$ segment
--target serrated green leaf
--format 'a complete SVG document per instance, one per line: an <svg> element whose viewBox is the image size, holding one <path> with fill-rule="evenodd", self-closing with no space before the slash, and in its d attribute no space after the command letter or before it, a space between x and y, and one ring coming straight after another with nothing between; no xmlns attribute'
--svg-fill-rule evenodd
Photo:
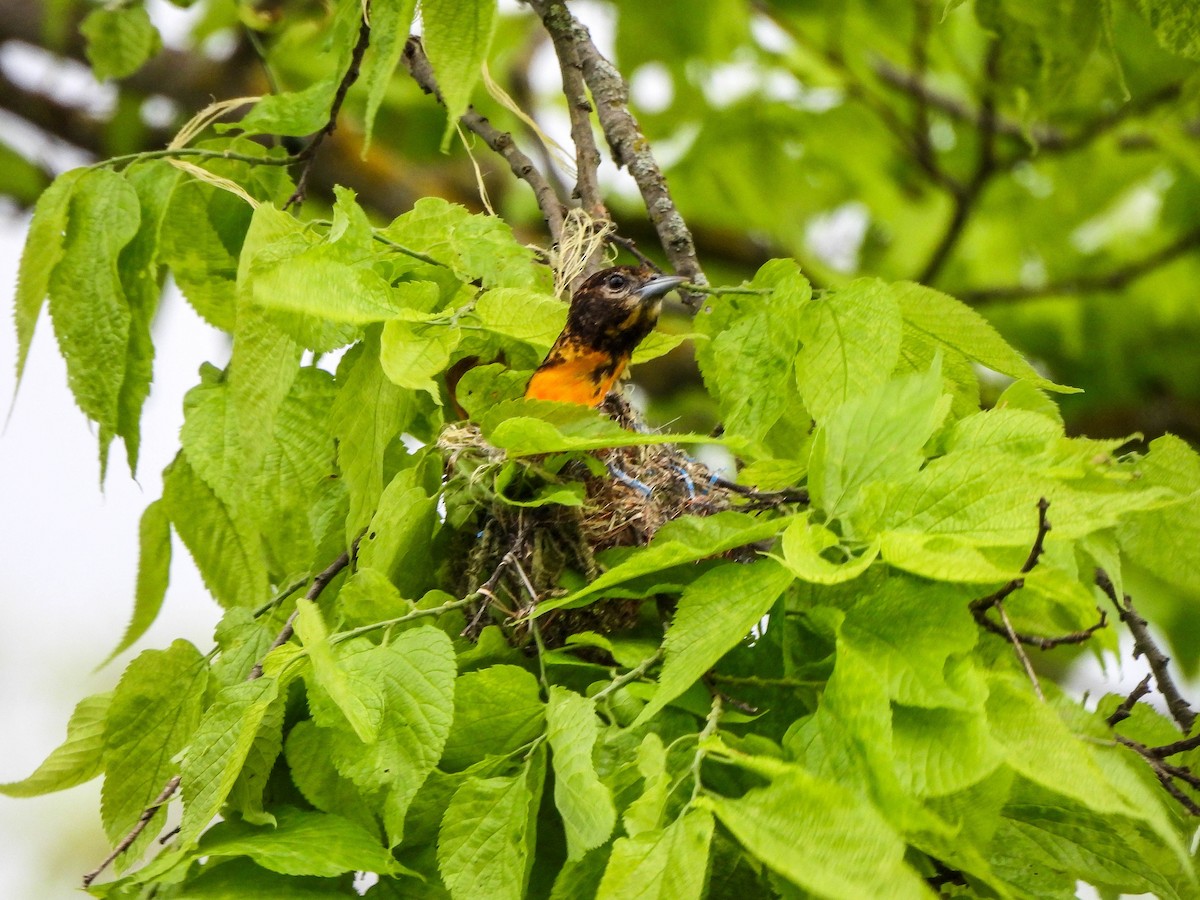
<svg viewBox="0 0 1200 900"><path fill-rule="evenodd" d="M796 360L797 382L806 407L818 422L823 422L832 411L852 397L862 395L887 380L899 357L902 325L899 307L888 286L878 279L859 279L804 305L799 321L799 333L803 343Z"/></svg>
<svg viewBox="0 0 1200 900"><path fill-rule="evenodd" d="M101 794L101 810L104 827L110 841L117 842L133 828L144 810L159 796L168 780L181 771L176 756L191 741L201 718L208 675L207 662L191 643L178 639L166 650L146 650L130 663L115 689L104 730L104 761L105 777ZM156 825L165 819L165 805L134 844L128 859L135 862L157 833Z"/></svg>
<svg viewBox="0 0 1200 900"><path fill-rule="evenodd" d="M282 807L277 812L276 827L259 828L233 822L224 823L206 834L200 843L200 853L211 858L246 856L262 867L281 874L332 877L346 872L365 871L397 875L405 870L393 860L390 852L369 832L342 817L329 814Z"/></svg>
<svg viewBox="0 0 1200 900"><path fill-rule="evenodd" d="M400 321L389 321L384 326L381 337L379 359L385 375L395 384L403 388L428 392L437 404L441 405L441 392L433 377L445 372L449 364L450 356L461 340L461 330L457 325L412 323Z"/></svg>
<svg viewBox="0 0 1200 900"><path fill-rule="evenodd" d="M906 324L928 342L955 350L1000 373L1024 380L1034 387L1069 393L1077 389L1058 385L1043 377L1015 350L999 334L984 318L961 302L939 291L912 282L903 282L891 286Z"/></svg>
<svg viewBox="0 0 1200 900"><path fill-rule="evenodd" d="M705 383L718 399L726 433L756 449L789 407L797 404L793 392L794 364L800 344L797 323L802 311L811 298L811 287L792 260L773 260L761 268L750 287L773 291L768 296L726 295L713 302L711 310L696 316L697 330L711 339L696 346L696 355Z"/></svg>
<svg viewBox="0 0 1200 900"><path fill-rule="evenodd" d="M131 619L121 640L105 661L105 665L136 642L154 622L161 608L168 583L171 554L170 520L162 500L156 500L147 506L140 520L139 529L139 555L134 607Z"/></svg>
<svg viewBox="0 0 1200 900"><path fill-rule="evenodd" d="M440 766L444 770L453 772L468 768L490 755L502 756L512 753L544 732L546 708L540 696L536 678L526 670L512 665L495 665L461 675L456 683L453 725L448 736Z"/></svg>
<svg viewBox="0 0 1200 900"><path fill-rule="evenodd" d="M509 456L523 456L565 451L654 444L669 441L673 443L714 443L713 437L696 434L671 434L634 432L624 429L608 416L581 404L563 403L541 400L520 399L497 402L486 414L480 424L484 436L490 443L507 451Z"/></svg>
<svg viewBox="0 0 1200 900"><path fill-rule="evenodd" d="M404 597L419 597L432 586L430 582L437 561L430 558L428 550L432 536L438 527L437 498L428 496L424 488L411 486L412 482L398 475L385 489L366 533L359 543L359 560L362 567L373 568L386 575Z"/></svg>
<svg viewBox="0 0 1200 900"><path fill-rule="evenodd" d="M563 820L567 841L569 862L582 859L586 852L599 846L607 841L616 822L616 812L610 790L598 777L593 759L593 749L600 732L594 702L555 684L550 690L547 711L547 734L552 751L552 759L555 776L555 803Z"/></svg>
<svg viewBox="0 0 1200 900"><path fill-rule="evenodd" d="M378 703L380 724L376 740L366 744L342 724L342 715L316 693L309 696L317 723L328 731L332 759L339 772L366 792L385 789L384 821L393 846L402 837L404 815L413 796L440 759L450 729L455 677L455 655L448 635L435 627L419 627L397 634L387 645L375 646L361 639L338 646L338 664L347 674L351 689L368 691L371 704Z"/></svg>
<svg viewBox="0 0 1200 900"><path fill-rule="evenodd" d="M17 381L19 385L38 318L49 291L52 274L63 255L71 196L77 182L87 171L83 169L75 169L61 175L40 196L35 207L19 265L14 312L18 348L16 366Z"/></svg>
<svg viewBox="0 0 1200 900"><path fill-rule="evenodd" d="M182 766L182 787L184 807L179 840L184 846L191 846L221 809L240 773L268 709L278 696L278 681L265 676L254 680L235 683L222 688L197 726Z"/></svg>
<svg viewBox="0 0 1200 900"><path fill-rule="evenodd" d="M865 897L928 898L932 892L904 860L905 842L879 811L857 795L832 782L822 780L796 767L773 779L768 787L754 788L737 800L714 795L702 797L699 802L712 810L743 846L762 862L800 888L833 900L860 900Z"/></svg>
<svg viewBox="0 0 1200 900"><path fill-rule="evenodd" d="M705 809L690 809L665 828L644 832L633 837L620 837L615 843L596 896L598 900L621 900L634 897L650 900L698 900L703 894L714 827L713 815Z"/></svg>
<svg viewBox="0 0 1200 900"><path fill-rule="evenodd" d="M60 350L66 361L70 388L80 409L100 426L100 453L102 474L105 467L109 442L119 429L121 387L125 380L127 352L132 315L122 284L118 264L121 251L137 234L141 210L136 192L123 177L106 169L88 171L76 181L70 200L70 210L62 256L49 278L50 311Z"/></svg>
<svg viewBox="0 0 1200 900"><path fill-rule="evenodd" d="M542 354L546 353L561 331L566 321L567 305L551 296L520 288L503 288L483 292L474 305L473 316L478 318L480 327L490 332L529 344Z"/></svg>
<svg viewBox="0 0 1200 900"><path fill-rule="evenodd" d="M894 710L892 725L892 752L897 775L904 790L918 797L942 796L958 792L978 783L992 773L1003 761L1003 751L991 736L986 719L979 710L925 709L897 705Z"/></svg>
<svg viewBox="0 0 1200 900"><path fill-rule="evenodd" d="M726 564L704 573L684 589L672 624L663 643L665 657L657 691L638 716L637 723L644 723L670 702L689 688L730 650L739 644L770 609L795 576L772 558L746 564Z"/></svg>
<svg viewBox="0 0 1200 900"><path fill-rule="evenodd" d="M339 815L371 831L379 830L374 810L378 799L369 791L363 792L349 779L339 773L332 759L332 731L317 726L312 720L303 720L295 725L288 734L284 752L291 778L296 787L307 801L319 810Z"/></svg>
<svg viewBox="0 0 1200 900"><path fill-rule="evenodd" d="M487 778L469 777L455 793L447 809L439 831L437 861L442 879L454 900L472 900L483 897L499 900L519 900L524 896L528 859L533 838L531 820L536 792L531 789L530 781L542 782L544 755L535 754L522 772L512 776Z"/></svg>
<svg viewBox="0 0 1200 900"><path fill-rule="evenodd" d="M310 704L319 723L327 727L336 727L336 723L315 711L324 709L326 698L339 710L361 741L371 743L377 738L383 713L384 700L371 681L363 678L354 678L342 667L328 638L328 632L315 602L302 598L296 601L295 631L304 647L311 665L312 683L309 690Z"/></svg>
<svg viewBox="0 0 1200 900"><path fill-rule="evenodd" d="M447 149L459 118L467 109L474 88L480 77L480 69L486 59L495 27L496 15L496 0L422 0L423 41L438 80L441 98L449 120L442 141L443 152Z"/></svg>
<svg viewBox="0 0 1200 900"><path fill-rule="evenodd" d="M367 525L383 491L384 451L408 423L413 413L413 402L410 395L388 379L379 363L379 333L377 329L368 329L365 339L353 357L349 353L338 373L338 391L330 413L330 429L337 440L337 461L349 491L350 511L346 523L346 535L351 541Z"/></svg>
<svg viewBox="0 0 1200 900"><path fill-rule="evenodd" d="M107 692L86 697L77 704L67 724L67 738L38 767L31 775L19 781L0 784L0 794L12 797L34 797L86 783L103 772L104 731L113 693Z"/></svg>
<svg viewBox="0 0 1200 900"><path fill-rule="evenodd" d="M122 78L135 72L161 48L161 38L144 7L140 5L95 8L78 27L87 40L85 51L97 79Z"/></svg>
<svg viewBox="0 0 1200 900"><path fill-rule="evenodd" d="M834 515L852 510L863 487L873 482L885 482L916 474L922 460L921 449L931 435L937 419L942 383L939 364L923 374L894 378L868 393L851 399L833 411L817 432L810 459L809 487L814 504Z"/></svg>
<svg viewBox="0 0 1200 900"><path fill-rule="evenodd" d="M825 527L801 518L792 522L782 534L782 561L797 578L816 584L835 584L855 579L869 567L879 554L880 542L878 536L868 545L851 549L843 545L837 535Z"/></svg>
<svg viewBox="0 0 1200 900"><path fill-rule="evenodd" d="M363 120L364 133L362 155L364 159L370 146L375 118L389 86L393 73L403 51L416 5L416 0L374 0L371 7L371 19L372 35L360 80L368 93Z"/></svg>
<svg viewBox="0 0 1200 900"><path fill-rule="evenodd" d="M223 606L256 606L265 600L268 592L268 578L259 534L229 508L196 473L185 454L181 452L164 472L163 504L174 528L191 554L208 589Z"/></svg>
<svg viewBox="0 0 1200 900"><path fill-rule="evenodd" d="M710 557L738 547L750 545L773 538L789 523L790 518L762 519L734 511L724 511L708 517L682 516L664 525L646 547L638 549L621 562L606 571L587 586L562 598L545 601L538 606L537 614L541 615L553 609L585 605L581 602L623 582L677 565Z"/></svg>

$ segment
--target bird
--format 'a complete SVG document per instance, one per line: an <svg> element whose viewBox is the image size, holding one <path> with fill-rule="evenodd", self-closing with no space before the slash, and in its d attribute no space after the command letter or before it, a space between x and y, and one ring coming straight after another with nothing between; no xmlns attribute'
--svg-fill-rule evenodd
<svg viewBox="0 0 1200 900"><path fill-rule="evenodd" d="M617 265L594 273L579 286L572 296L566 324L545 358L529 380L525 393L525 398L566 402L595 407L601 404L625 369L635 348L655 328L661 309L663 296L688 280L683 276L658 274L649 269Z"/></svg>

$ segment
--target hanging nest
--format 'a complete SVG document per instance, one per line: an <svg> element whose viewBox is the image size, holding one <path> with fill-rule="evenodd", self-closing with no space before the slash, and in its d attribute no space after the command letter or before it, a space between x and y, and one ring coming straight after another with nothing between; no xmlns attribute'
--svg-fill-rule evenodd
<svg viewBox="0 0 1200 900"><path fill-rule="evenodd" d="M706 516L735 507L744 511L774 506L797 499L781 494L760 494L726 481L673 445L658 444L593 451L589 463L574 459L550 477L539 465L545 460L534 458L516 463L523 469L510 483L519 483L518 496L507 488L503 500L493 488L497 471L510 464L503 451L488 445L475 425L461 424L446 429L438 441L450 483L459 478L462 513L448 510L448 521L457 528L457 547L451 558L466 560L454 589L460 597L478 593L482 600L469 614L466 635L474 640L486 625L498 624L514 645L529 647L535 639L533 628L547 647L561 646L570 635L589 630L605 635L634 628L643 614L652 613L660 604L624 597L601 598L582 608L556 610L532 620L527 617L538 602L565 595L601 574L595 555L611 548L644 546L664 524L683 515ZM582 484L583 505L514 505L536 497L538 489L555 482ZM613 395L604 408L626 427L638 425L626 402ZM731 551L730 558L753 558L753 548Z"/></svg>

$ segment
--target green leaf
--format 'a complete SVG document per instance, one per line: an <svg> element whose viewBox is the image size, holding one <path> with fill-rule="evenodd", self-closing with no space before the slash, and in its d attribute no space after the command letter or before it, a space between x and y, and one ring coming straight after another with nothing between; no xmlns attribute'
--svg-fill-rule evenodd
<svg viewBox="0 0 1200 900"><path fill-rule="evenodd" d="M80 25L80 31L87 39L86 54L97 79L122 78L135 72L161 48L161 39L146 10L140 5L95 8Z"/></svg>
<svg viewBox="0 0 1200 900"><path fill-rule="evenodd" d="M371 6L371 41L363 66L363 71L360 80L367 92L367 97L363 120L364 130L362 156L365 159L371 143L374 121L391 81L392 75L403 51L415 10L416 0L374 0Z"/></svg>
<svg viewBox="0 0 1200 900"><path fill-rule="evenodd" d="M67 229L71 197L76 183L88 170L74 169L58 177L37 200L19 265L14 314L18 346L16 370L18 386L22 377L34 331L44 302L49 292L51 277L64 252L64 236Z"/></svg>
<svg viewBox="0 0 1200 900"><path fill-rule="evenodd" d="M596 896L598 900L622 900L634 897L647 900L700 900L705 888L709 851L714 829L712 813L703 809L689 809L666 828L643 832L633 837L620 837L615 843Z"/></svg>
<svg viewBox="0 0 1200 900"><path fill-rule="evenodd" d="M796 359L797 382L805 405L818 422L823 422L838 406L879 386L889 377L899 356L902 329L899 307L888 286L877 279L858 279L844 287L812 300L803 307L798 326L803 345Z"/></svg>
<svg viewBox="0 0 1200 900"><path fill-rule="evenodd" d="M437 498L428 496L424 487L415 486L402 475L393 479L384 491L366 534L359 542L359 562L361 567L377 569L396 585L402 596L410 598L420 597L429 587L437 560L431 558L429 552L430 541L438 527Z"/></svg>
<svg viewBox="0 0 1200 900"><path fill-rule="evenodd" d="M418 248L444 265L462 282L478 282L485 288L518 288L518 295L530 296L530 292L550 293L552 279L549 268L536 264L532 251L515 238L509 225L496 217L471 213L464 207L439 198L428 197L417 200L412 209L397 218L382 232L382 236L408 247Z"/></svg>
<svg viewBox="0 0 1200 900"><path fill-rule="evenodd" d="M442 101L447 113L448 123L442 139L442 151L447 150L459 118L467 109L474 88L480 76L480 69L487 56L495 26L496 14L496 0L422 0L423 42L437 77Z"/></svg>
<svg viewBox="0 0 1200 900"><path fill-rule="evenodd" d="M546 708L540 697L537 679L524 669L511 665L497 665L461 675L456 684L454 699L454 718L440 765L443 770L452 772L466 769L490 755L502 756L515 752L541 734L545 727Z"/></svg>
<svg viewBox="0 0 1200 900"><path fill-rule="evenodd" d="M156 500L147 506L141 518L139 528L139 561L133 614L122 639L105 661L105 665L136 642L154 622L161 608L168 583L171 554L170 522L163 500Z"/></svg>
<svg viewBox="0 0 1200 900"><path fill-rule="evenodd" d="M437 627L417 627L397 634L387 645L375 646L361 639L338 646L338 662L365 708L378 704L378 733L375 740L367 744L343 725L343 715L317 691L308 696L317 723L328 732L331 759L340 773L366 792L382 789L387 793L384 810L385 826L394 846L403 833L404 814L414 795L441 757L451 723L455 675L455 656L449 637Z"/></svg>
<svg viewBox="0 0 1200 900"><path fill-rule="evenodd" d="M588 585L565 597L544 601L538 606L537 614L541 615L553 609L585 605L583 601L623 582L681 564L707 558L735 548L749 545L773 538L789 523L789 519L763 519L733 511L724 511L711 516L682 516L661 527L648 545L633 552L624 560L606 571Z"/></svg>
<svg viewBox="0 0 1200 900"><path fill-rule="evenodd" d="M161 292L159 255L163 226L172 194L179 179L180 172L162 160L128 167L125 176L138 195L141 211L138 233L119 255L118 267L131 315L124 377L119 396L116 434L124 439L131 474L135 478L140 446L140 422L143 405L149 394L153 373L154 348L151 326L158 308Z"/></svg>
<svg viewBox="0 0 1200 900"><path fill-rule="evenodd" d="M768 787L754 788L737 800L709 794L697 801L711 810L752 855L797 886L822 897L856 900L867 897L928 898L931 892L920 877L904 863L905 842L874 806L837 784L819 779L797 767L789 767L787 773L773 779Z"/></svg>
<svg viewBox="0 0 1200 900"><path fill-rule="evenodd" d="M827 528L808 519L798 518L782 533L783 562L798 579L818 584L835 584L855 579L865 571L878 556L880 548L878 537L868 545L853 548L843 545L839 537Z"/></svg>
<svg viewBox="0 0 1200 900"><path fill-rule="evenodd" d="M866 394L851 399L835 410L817 432L810 459L809 487L814 504L835 515L854 509L861 488L873 482L885 482L916 474L922 460L921 449L931 435L936 422L942 385L939 363L925 374L896 377Z"/></svg>
<svg viewBox="0 0 1200 900"><path fill-rule="evenodd" d="M278 682L273 678L265 676L254 680L235 683L222 688L197 726L182 767L182 783L184 807L179 840L184 846L191 846L221 809L240 773L269 708L278 696Z"/></svg>
<svg viewBox="0 0 1200 900"><path fill-rule="evenodd" d="M71 196L69 218L62 256L51 274L49 284L50 309L59 348L66 362L70 387L80 409L100 426L100 451L102 474L106 463L108 444L120 428L120 395L126 372L126 359L132 316L117 264L122 250L137 234L141 208L135 191L123 177L105 169L91 170L79 178Z"/></svg>
<svg viewBox="0 0 1200 900"><path fill-rule="evenodd" d="M964 790L982 781L1002 763L1004 755L999 745L991 736L986 719L979 710L925 709L897 705L893 712L891 750L902 789L918 797L944 796Z"/></svg>
<svg viewBox="0 0 1200 900"><path fill-rule="evenodd" d="M599 724L594 703L574 692L555 685L550 688L547 712L547 734L552 751L552 759L555 776L555 803L562 817L566 833L569 861L578 861L590 850L606 842L616 822L616 812L609 788L599 780L593 758L593 749L599 734Z"/></svg>
<svg viewBox="0 0 1200 900"><path fill-rule="evenodd" d="M358 350L349 352L338 373L338 391L330 413L330 429L337 441L337 461L350 494L350 511L345 525L348 539L353 540L368 523L384 489L384 454L386 449L408 423L413 413L413 403L409 395L386 377L379 362L379 330L372 327Z"/></svg>
<svg viewBox="0 0 1200 900"><path fill-rule="evenodd" d="M12 797L34 797L83 784L101 774L103 769L104 732L113 692L88 696L77 704L67 724L67 737L31 775L19 781L0 784L0 793Z"/></svg>
<svg viewBox="0 0 1200 900"><path fill-rule="evenodd" d="M1134 5L1154 30L1156 36L1163 47L1189 59L1200 60L1200 17L1194 4L1186 0L1134 0Z"/></svg>
<svg viewBox="0 0 1200 900"><path fill-rule="evenodd" d="M208 589L222 606L256 606L266 599L268 592L268 579L260 537L240 515L234 513L195 472L185 453L180 453L164 472L162 502L174 528L191 554Z"/></svg>
<svg viewBox="0 0 1200 900"><path fill-rule="evenodd" d="M581 404L563 403L541 400L519 399L499 402L489 409L480 425L485 438L495 446L507 450L509 456L524 456L574 450L583 450L664 443L714 443L713 437L696 434L668 434L635 432L624 429L608 416Z"/></svg>
<svg viewBox="0 0 1200 900"><path fill-rule="evenodd" d="M304 647L311 665L312 681L310 688L310 702L315 708L327 698L343 715L361 741L371 743L377 738L383 712L383 698L369 681L358 678L352 683L350 674L341 666L328 639L328 633L318 608L313 601L302 598L296 601L295 631ZM333 728L333 723L327 720L320 723Z"/></svg>
<svg viewBox="0 0 1200 900"><path fill-rule="evenodd" d="M761 268L750 287L773 291L769 296L726 295L713 302L712 311L697 315L697 330L712 339L697 345L696 354L705 383L718 399L726 433L756 449L788 408L795 405L793 367L800 346L796 324L811 296L811 287L792 260L773 260Z"/></svg>
<svg viewBox="0 0 1200 900"><path fill-rule="evenodd" d="M495 334L529 344L540 354L545 355L565 324L568 306L552 296L518 288L503 288L484 292L475 303L473 313L479 320L479 326Z"/></svg>
<svg viewBox="0 0 1200 900"><path fill-rule="evenodd" d="M536 814L536 800L544 774L544 754L538 753L532 756L523 771L513 776L487 778L469 777L455 793L447 809L439 831L437 861L442 879L454 900L471 900L486 897L490 900L519 900L524 897L528 858L533 840L531 817ZM540 786L531 790L531 781Z"/></svg>
<svg viewBox="0 0 1200 900"><path fill-rule="evenodd" d="M794 579L793 573L774 560L764 559L749 564L729 563L704 573L683 590L674 619L664 641L665 658L658 688L651 699L638 716L637 723L644 723L671 701L688 689L729 651L742 642Z"/></svg>
<svg viewBox="0 0 1200 900"><path fill-rule="evenodd" d="M449 364L451 354L461 341L461 329L455 325L412 323L400 321L389 321L384 326L381 338L379 360L385 374L395 385L412 390L422 390L428 392L437 404L441 405L441 392L433 377L444 373Z"/></svg>
<svg viewBox="0 0 1200 900"><path fill-rule="evenodd" d="M117 842L133 828L146 808L159 796L168 780L181 771L176 756L192 739L202 715L208 672L206 660L190 643L177 639L168 650L146 650L132 661L122 676L113 695L104 734L104 759L105 777L101 793L102 821L110 841ZM165 818L165 804L130 850L129 861L136 861L158 831L154 824Z"/></svg>
<svg viewBox="0 0 1200 900"><path fill-rule="evenodd" d="M285 756L292 781L306 800L319 810L339 815L369 830L378 830L378 823L374 810L374 804L367 800L373 794L361 790L349 779L339 773L332 759L333 732L317 726L313 720L304 720L297 723L288 734L285 749Z"/></svg>
<svg viewBox="0 0 1200 900"><path fill-rule="evenodd" d="M1072 394L1076 389L1056 384L1043 377L1014 349L1000 335L984 318L961 302L939 291L912 282L903 282L891 286L906 325L927 342L957 351L996 371L1016 379L1023 379L1032 386Z"/></svg>
<svg viewBox="0 0 1200 900"><path fill-rule="evenodd" d="M332 877L346 872L367 871L385 874L398 874L404 870L393 859L390 852L369 832L339 816L282 807L276 813L276 827L258 828L235 822L224 823L208 832L200 842L200 853L211 858L246 856L262 867L281 874Z"/></svg>

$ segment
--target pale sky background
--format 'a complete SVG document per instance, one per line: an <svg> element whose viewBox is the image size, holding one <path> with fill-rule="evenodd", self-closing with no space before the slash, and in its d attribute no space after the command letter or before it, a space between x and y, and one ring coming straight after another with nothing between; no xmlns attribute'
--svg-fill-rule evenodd
<svg viewBox="0 0 1200 900"><path fill-rule="evenodd" d="M5 626L0 632L0 720L5 723L0 745L0 782L24 778L63 740L67 718L80 698L112 688L128 660L144 649L164 647L180 636L207 652L220 611L204 589L185 550L176 543L167 598L159 619L138 645L101 671L96 669L122 637L131 611L136 571L138 521L144 507L161 494L160 472L176 451L184 392L195 383L201 362L224 365L228 356L226 338L202 322L172 288L155 323L156 360L154 385L143 416L143 454L137 482L130 480L121 445L113 444L108 481L101 491L94 432L72 401L47 316L40 321L20 393L0 442L0 544L4 549L0 571L0 596ZM22 801L0 796L0 898L51 900L79 896L80 877L102 859L109 848L99 822L98 780L66 792ZM0 391L0 420L7 411L14 389L15 337L11 324L11 298L28 215L0 206ZM1142 665L1128 665L1118 681L1104 683L1099 667L1087 657L1070 679L1074 689L1127 690L1144 674ZM669 103L671 88L652 70L634 77L634 93L648 106ZM150 7L171 45L186 26L186 14L163 2ZM602 46L611 43L612 21L595 4L572 6L586 16ZM554 136L567 140L565 115L543 123ZM818 244L846 224L838 220L812 239ZM538 66L556 80L554 61L549 55ZM605 171L610 184L620 190L625 176ZM102 103L103 88L93 82L87 90ZM753 78L753 73L730 72L737 83ZM664 145L661 156L680 151ZM866 220L860 212L853 231Z"/></svg>

